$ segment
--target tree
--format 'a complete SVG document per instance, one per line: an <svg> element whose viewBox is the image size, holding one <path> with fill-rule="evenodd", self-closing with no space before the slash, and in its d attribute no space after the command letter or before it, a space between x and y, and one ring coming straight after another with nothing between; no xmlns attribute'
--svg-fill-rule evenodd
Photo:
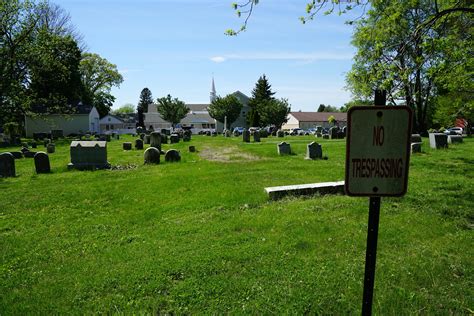
<svg viewBox="0 0 474 316"><path fill-rule="evenodd" d="M189 109L182 100L181 102L178 98L171 99L173 98L168 94L166 97L159 98L157 99L158 105L157 110L160 114L163 119L171 123L173 128L186 116L189 111Z"/></svg>
<svg viewBox="0 0 474 316"><path fill-rule="evenodd" d="M317 112L339 112L339 109L333 106L329 105L320 104L318 108Z"/></svg>
<svg viewBox="0 0 474 316"><path fill-rule="evenodd" d="M328 118L328 123L332 125L335 125L336 121L335 117L332 115L331 114Z"/></svg>
<svg viewBox="0 0 474 316"><path fill-rule="evenodd" d="M227 118L227 123L230 127L232 123L236 121L240 114L243 105L235 95L230 94L222 98L219 96L215 99L212 102L208 108L209 115L213 118L222 123L224 123L226 116Z"/></svg>
<svg viewBox="0 0 474 316"><path fill-rule="evenodd" d="M288 121L288 114L290 113L291 109L287 99L271 99L269 100L265 100L259 104L258 111L260 113L261 123L265 126L270 125L274 125L278 129L280 129L282 125Z"/></svg>
<svg viewBox="0 0 474 316"><path fill-rule="evenodd" d="M373 100L365 99L360 99L356 98L346 103L340 108L340 112L347 112L351 107L356 106L369 106L373 105Z"/></svg>
<svg viewBox="0 0 474 316"><path fill-rule="evenodd" d="M92 105L96 107L101 117L105 116L109 112L112 105L115 100L114 96L110 94L110 91L113 86L119 86L123 81L123 77L118 71L116 66L97 54L89 53L83 53L79 68L81 73L81 78L83 86L83 103Z"/></svg>
<svg viewBox="0 0 474 316"><path fill-rule="evenodd" d="M127 103L116 109L111 112L114 114L133 114L135 111L135 107L133 104L129 103Z"/></svg>
<svg viewBox="0 0 474 316"><path fill-rule="evenodd" d="M147 88L146 87L141 91L140 95L140 99L137 107L138 119L138 126L145 127L144 124L144 117L143 113L146 113L148 110L148 105L153 104L153 99L151 91Z"/></svg>
<svg viewBox="0 0 474 316"><path fill-rule="evenodd" d="M249 100L248 104L250 108L248 116L248 124L251 126L261 126L260 118L260 114L258 110L259 105L265 101L272 100L274 99L273 96L276 93L271 91L271 86L268 81L264 73L258 80L255 87L252 92L252 96Z"/></svg>

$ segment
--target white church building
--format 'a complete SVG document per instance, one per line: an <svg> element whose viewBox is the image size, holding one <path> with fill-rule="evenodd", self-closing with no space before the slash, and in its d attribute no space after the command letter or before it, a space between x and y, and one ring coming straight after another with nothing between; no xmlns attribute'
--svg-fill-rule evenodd
<svg viewBox="0 0 474 316"><path fill-rule="evenodd" d="M212 79L212 83L210 95L210 104L185 104L189 109L188 115L179 123L179 127L190 128L195 135L201 131L213 131L222 132L224 128L224 123L217 121L209 115L208 107L217 96L215 86L214 79ZM150 104L148 107L148 112L144 114L144 124L148 130L151 126L154 130L169 129L172 127L170 122L165 121L161 116L157 110L158 104ZM246 120L246 116L249 111L248 102L249 98L239 90L233 93L243 105L239 118L229 126L227 126L228 130L234 127L247 127Z"/></svg>

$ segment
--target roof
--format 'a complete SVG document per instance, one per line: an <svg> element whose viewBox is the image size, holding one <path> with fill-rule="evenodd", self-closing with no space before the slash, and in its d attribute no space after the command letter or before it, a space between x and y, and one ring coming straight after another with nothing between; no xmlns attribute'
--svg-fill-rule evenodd
<svg viewBox="0 0 474 316"><path fill-rule="evenodd" d="M347 121L347 113L335 112L290 112L290 114L294 116L298 121L303 122L326 122L331 115L337 120L335 121Z"/></svg>
<svg viewBox="0 0 474 316"><path fill-rule="evenodd" d="M190 112L203 111L207 111L207 107L211 104L186 104L186 105L189 109Z"/></svg>

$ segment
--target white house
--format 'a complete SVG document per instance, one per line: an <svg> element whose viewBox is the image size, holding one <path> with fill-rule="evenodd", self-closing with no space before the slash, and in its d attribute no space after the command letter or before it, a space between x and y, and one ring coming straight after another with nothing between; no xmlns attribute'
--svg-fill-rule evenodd
<svg viewBox="0 0 474 316"><path fill-rule="evenodd" d="M343 127L347 125L347 113L335 112L290 112L288 115L288 121L282 127L283 130L287 130L295 128L299 128L304 129L313 128L317 126L328 127L333 126L328 122L329 116L334 116L336 126Z"/></svg>
<svg viewBox="0 0 474 316"><path fill-rule="evenodd" d="M131 133L135 133L136 125L136 114L128 114L114 115L108 114L100 120L99 125L100 123L100 129L101 133L108 133L115 132L120 134Z"/></svg>
<svg viewBox="0 0 474 316"><path fill-rule="evenodd" d="M52 130L63 130L63 135L86 133L100 133L99 118L99 113L95 107L80 105L74 114L37 114L25 115L25 125L26 137L33 137L33 133L48 133Z"/></svg>

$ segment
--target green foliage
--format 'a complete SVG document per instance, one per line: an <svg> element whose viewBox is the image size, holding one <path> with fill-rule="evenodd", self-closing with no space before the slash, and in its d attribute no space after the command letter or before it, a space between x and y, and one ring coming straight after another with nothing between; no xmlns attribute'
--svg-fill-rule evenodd
<svg viewBox="0 0 474 316"><path fill-rule="evenodd" d="M112 111L113 114L133 114L135 111L135 107L133 104L129 103L128 103Z"/></svg>
<svg viewBox="0 0 474 316"><path fill-rule="evenodd" d="M266 101L273 100L275 92L271 91L271 86L268 81L264 73L258 80L255 87L252 92L252 96L249 100L248 104L250 108L250 111L247 118L249 126L257 127L262 125L260 121L260 114L258 110L259 106Z"/></svg>
<svg viewBox="0 0 474 316"><path fill-rule="evenodd" d="M110 93L112 86L119 86L123 81L123 77L118 71L116 65L111 63L97 54L91 53L83 53L80 65L81 78L84 90L83 99L83 103L90 104L96 107L101 117L105 116L109 111L115 99Z"/></svg>
<svg viewBox="0 0 474 316"><path fill-rule="evenodd" d="M15 122L10 122L3 124L3 129L5 133L5 134L9 135L11 141L13 141L14 137L19 134L20 134L21 129L19 124Z"/></svg>
<svg viewBox="0 0 474 316"><path fill-rule="evenodd" d="M173 127L177 124L186 116L189 111L189 109L182 100L181 102L178 98L171 99L173 98L169 94L165 97L159 98L157 100L158 104L157 109L163 119L171 123Z"/></svg>
<svg viewBox="0 0 474 316"><path fill-rule="evenodd" d="M317 112L339 112L339 109L334 106L328 105L320 104L318 108Z"/></svg>
<svg viewBox="0 0 474 316"><path fill-rule="evenodd" d="M208 110L210 116L223 124L227 116L227 128L231 126L231 125L239 116L243 105L235 95L230 94L222 98L219 96L209 105Z"/></svg>
<svg viewBox="0 0 474 316"><path fill-rule="evenodd" d="M369 106L373 105L373 101L372 101L368 99L358 99L356 98L346 103L340 108L340 112L347 112L351 107L356 106Z"/></svg>
<svg viewBox="0 0 474 316"><path fill-rule="evenodd" d="M141 91L140 96L140 97L137 108L138 113L139 112L146 113L148 110L148 105L153 104L153 99L151 90L146 87Z"/></svg>
<svg viewBox="0 0 474 316"><path fill-rule="evenodd" d="M290 113L291 109L287 99L273 99L268 100L263 100L258 106L258 112L260 115L260 121L262 126L273 125L279 129L280 129L282 125L288 121L288 114Z"/></svg>
<svg viewBox="0 0 474 316"><path fill-rule="evenodd" d="M332 115L331 114L328 118L328 123L332 124L334 125L336 121L335 117Z"/></svg>

